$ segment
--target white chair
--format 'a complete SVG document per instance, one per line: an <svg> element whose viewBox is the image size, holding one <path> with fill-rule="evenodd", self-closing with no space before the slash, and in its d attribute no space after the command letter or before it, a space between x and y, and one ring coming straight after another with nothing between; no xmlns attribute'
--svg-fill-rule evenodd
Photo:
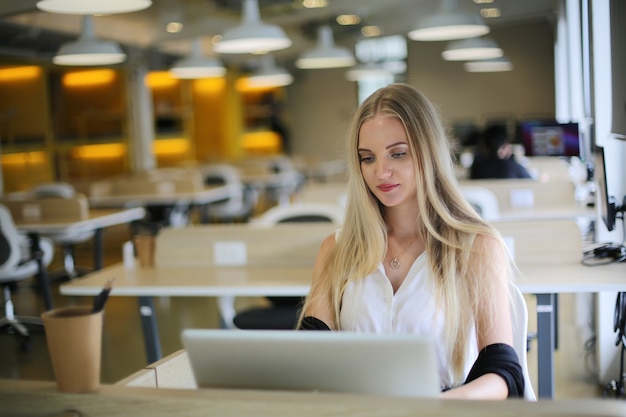
<svg viewBox="0 0 626 417"><path fill-rule="evenodd" d="M280 205L275 206L269 209L259 216L251 219L250 224L253 226L265 226L263 227L273 226L280 223L291 222L330 222L339 225L343 224L344 218L344 208L338 205L326 203L299 203Z"/></svg>
<svg viewBox="0 0 626 417"><path fill-rule="evenodd" d="M522 293L517 286L513 285L512 292L512 303L511 310L513 329L513 347L518 356L522 370L525 384L524 399L532 401L536 401L536 396L532 386L528 371L527 356L528 332L528 312L526 302Z"/></svg>
<svg viewBox="0 0 626 417"><path fill-rule="evenodd" d="M38 271L39 266L35 255L31 253L30 243L27 237L18 232L10 212L5 206L0 204L0 283L3 288L3 300L5 316L0 319L0 327L7 327L21 335L24 339L22 346L24 350L30 350L30 343L29 332L24 324L43 325L39 317L30 317L16 316L11 298L11 285L19 281L27 279L35 275ZM39 242L42 253L42 261L43 267L47 267L52 261L54 250L54 246L51 240L42 237Z"/></svg>
<svg viewBox="0 0 626 417"><path fill-rule="evenodd" d="M256 190L247 187L242 181L239 172L236 167L228 164L211 164L200 168L205 185L212 185L225 186L229 188L229 196L227 201L212 203L203 208L203 223L209 222L212 218L222 222L232 222L237 219L247 220L251 215L253 210L256 205L258 198L256 194Z"/></svg>
<svg viewBox="0 0 626 417"><path fill-rule="evenodd" d="M462 186L461 191L463 195L467 200L476 210L481 217L486 221L498 220L500 217L500 213L498 200L495 194L487 188L475 186Z"/></svg>
<svg viewBox="0 0 626 417"><path fill-rule="evenodd" d="M72 279L84 274L86 271L81 272L75 264L74 249L74 245L88 241L94 237L95 232L91 230L89 231L69 232L55 235L52 239L54 243L60 245L63 251L63 269L49 275L52 280L64 278ZM39 184L30 189L29 194L34 198L40 199L51 198L59 198L70 199L76 196L75 188L70 184L62 182L52 182L48 183Z"/></svg>
<svg viewBox="0 0 626 417"><path fill-rule="evenodd" d="M266 297L270 304L269 306L252 307L239 312L234 316L233 321L235 327L240 329L287 330L295 329L300 309L303 301L303 297ZM281 223L303 222L307 223L316 222L330 222L340 226L344 219L342 207L327 204L315 204L299 203L301 204L280 205L272 208L250 222L251 227L276 227Z"/></svg>

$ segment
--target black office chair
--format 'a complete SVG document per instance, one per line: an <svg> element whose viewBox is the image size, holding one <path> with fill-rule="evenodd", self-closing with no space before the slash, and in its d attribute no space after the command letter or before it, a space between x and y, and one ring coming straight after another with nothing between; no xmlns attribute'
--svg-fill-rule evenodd
<svg viewBox="0 0 626 417"><path fill-rule="evenodd" d="M304 299L303 297L265 297L269 303L268 305L251 307L236 314L233 321L236 328L250 330L291 330L295 329ZM281 223L293 223L330 222L339 225L343 224L343 208L327 204L303 204L284 205L276 206L251 221L252 225L271 227Z"/></svg>

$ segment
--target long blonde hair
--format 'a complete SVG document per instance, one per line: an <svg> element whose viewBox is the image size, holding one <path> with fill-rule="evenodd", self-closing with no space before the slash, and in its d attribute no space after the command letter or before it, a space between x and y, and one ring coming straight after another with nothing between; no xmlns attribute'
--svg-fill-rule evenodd
<svg viewBox="0 0 626 417"><path fill-rule="evenodd" d="M405 84L392 84L378 90L363 102L354 117L347 142L348 194L345 221L335 245L328 255L322 271L324 278L313 293L325 298L330 305L335 328L339 329L342 295L348 283L365 277L376 269L385 255L387 244L387 229L381 205L369 190L363 178L358 154L359 132L364 122L380 115L395 117L403 123L415 167L417 190L417 202L416 221L427 252L438 304L444 311L446 341L456 383L462 381L465 361L465 348L477 315L492 319L494 314L493 302L489 296L491 283L483 279L482 266L470 262L475 237L480 234L494 237L505 248L499 234L480 217L462 195L456 178L449 142L436 109L427 98L414 88ZM308 298L306 304L321 301Z"/></svg>

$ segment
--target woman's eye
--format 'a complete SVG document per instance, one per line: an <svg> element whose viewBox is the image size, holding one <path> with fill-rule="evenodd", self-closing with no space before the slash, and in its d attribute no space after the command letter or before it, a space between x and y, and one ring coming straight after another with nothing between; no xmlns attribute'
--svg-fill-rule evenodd
<svg viewBox="0 0 626 417"><path fill-rule="evenodd" d="M364 163L372 162L374 160L373 156L361 156L360 158L360 162L366 162Z"/></svg>
<svg viewBox="0 0 626 417"><path fill-rule="evenodd" d="M397 159L402 158L407 155L407 152L403 152L405 151L401 152L396 152L391 154L392 158L393 158Z"/></svg>

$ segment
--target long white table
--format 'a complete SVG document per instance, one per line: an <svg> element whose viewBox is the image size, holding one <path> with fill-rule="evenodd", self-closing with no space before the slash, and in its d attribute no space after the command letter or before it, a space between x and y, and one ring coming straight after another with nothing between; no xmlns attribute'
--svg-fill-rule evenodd
<svg viewBox="0 0 626 417"><path fill-rule="evenodd" d="M480 417L515 417L534 416L557 417L621 417L626 415L626 404L622 401L609 401L597 399L538 401L534 402L514 400L502 401L491 401L449 400L393 397L332 393L267 390L142 388L117 385L102 385L96 393L68 394L56 392L55 382L8 380L0 380L0 401L3 405L0 415L17 416L45 415L54 416L64 415L166 417L183 414L190 417L233 416L284 417L301 416L305 417L322 416L377 416Z"/></svg>
<svg viewBox="0 0 626 417"><path fill-rule="evenodd" d="M87 218L78 220L74 219L38 220L16 221L16 226L20 231L29 235L34 253L40 253L39 239L43 236L52 238L56 235L77 232L94 231L94 270L100 270L103 265L103 229L111 226L123 224L142 219L145 215L145 210L141 208L130 208L128 209L96 209L90 210ZM42 292L46 309L50 310L53 306L47 275L40 258L38 260L39 266L38 283Z"/></svg>
<svg viewBox="0 0 626 417"><path fill-rule="evenodd" d="M278 296L302 296L308 293L312 271L311 267L289 267L193 268L170 268L126 269L121 265L116 265L61 286L61 294L94 297L111 277L117 278L111 296L130 296L138 298L148 364L162 357L153 301L153 297L166 296L197 297L222 297L226 299L237 297ZM555 295L562 293L592 293L604 291L626 291L626 264L613 264L594 267L588 267L578 263L565 266L525 265L521 269L527 279L517 283L524 293L535 294L537 298L538 352L538 393L540 398L552 398L554 394L554 375Z"/></svg>

